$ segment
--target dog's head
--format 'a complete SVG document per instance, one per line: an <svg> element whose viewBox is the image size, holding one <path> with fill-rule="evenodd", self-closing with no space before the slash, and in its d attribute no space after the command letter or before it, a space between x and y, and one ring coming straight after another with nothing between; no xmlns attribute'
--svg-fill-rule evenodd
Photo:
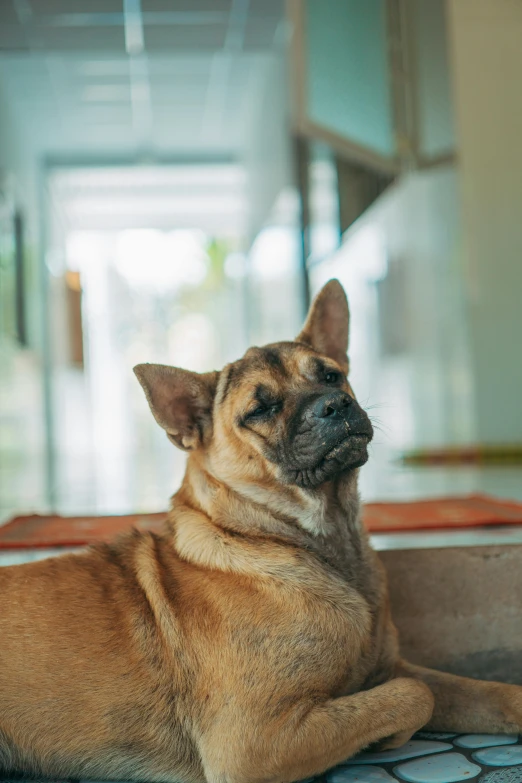
<svg viewBox="0 0 522 783"><path fill-rule="evenodd" d="M284 342L249 349L241 359L227 366L220 372L200 374L168 366L143 364L136 367L135 372L144 389L153 414L173 443L203 460L210 473L217 479L233 485L266 481L312 489L365 463L368 457L367 448L373 434L369 418L359 405L347 380L349 312L345 293L338 281L332 279L321 291L313 302L304 327L294 342Z"/></svg>

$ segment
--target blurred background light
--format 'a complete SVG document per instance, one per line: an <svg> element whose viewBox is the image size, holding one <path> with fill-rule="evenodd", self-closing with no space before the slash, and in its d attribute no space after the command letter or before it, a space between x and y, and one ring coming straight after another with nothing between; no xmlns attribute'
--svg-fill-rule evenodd
<svg viewBox="0 0 522 783"><path fill-rule="evenodd" d="M206 277L209 261L206 251L207 238L200 232L181 230L170 232L161 232L148 229L122 231L118 238L115 262L116 268L132 287L150 289L166 293L175 291L184 286L196 286L201 284Z"/></svg>

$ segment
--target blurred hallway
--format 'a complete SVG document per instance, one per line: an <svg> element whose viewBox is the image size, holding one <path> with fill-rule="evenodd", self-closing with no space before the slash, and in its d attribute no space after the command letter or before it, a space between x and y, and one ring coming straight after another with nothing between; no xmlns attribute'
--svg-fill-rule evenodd
<svg viewBox="0 0 522 783"><path fill-rule="evenodd" d="M243 171L237 164L213 165L56 170L50 175L49 190L54 219L51 244L53 263L51 292L53 364L52 376L56 487L56 503L63 512L130 511L135 508L163 509L168 495L181 479L185 456L172 448L152 419L131 369L139 362L170 363L201 371L223 364L245 350L246 340L243 240L245 228Z"/></svg>
<svg viewBox="0 0 522 783"><path fill-rule="evenodd" d="M381 428L361 480L364 498L375 499L483 491L522 498L521 364L512 348L522 331L520 311L521 185L520 6L507 0L425 0L412 4L389 0L354 3L313 0L8 0L0 6L0 520L15 512L55 510L64 513L148 511L164 508L182 475L184 460L153 422L131 370L138 361L158 361L209 371L240 355L247 346L295 336L311 296L328 277L338 276L346 287L351 304L353 385ZM460 448L504 450L502 466L485 461L406 467L397 458L417 455L429 465L434 451Z"/></svg>
<svg viewBox="0 0 522 783"><path fill-rule="evenodd" d="M282 333L290 338L298 327L303 309L296 234L296 201L290 176L284 3L280 0L221 0L217 3L124 0L96 3L41 0L25 3L5 2L0 9L0 151L2 240L8 265L12 210L23 216L23 271L26 337L21 342L12 302L17 283L6 265L2 275L2 363L0 467L0 516L22 509L71 513L163 508L181 478L185 457L173 448L153 421L131 370L140 361L171 363L203 370L218 367L241 354L251 340ZM270 268L259 263L259 245L246 262L255 235L275 259ZM271 111L270 145L267 151L263 113ZM276 282L285 287L280 301L268 292ZM266 324L262 307L272 307L273 331ZM283 204L270 219L273 202L281 193Z"/></svg>

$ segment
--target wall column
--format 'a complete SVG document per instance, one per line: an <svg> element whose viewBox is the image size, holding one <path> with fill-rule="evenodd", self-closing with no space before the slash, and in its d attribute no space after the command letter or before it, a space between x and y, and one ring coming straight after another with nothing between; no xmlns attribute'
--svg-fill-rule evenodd
<svg viewBox="0 0 522 783"><path fill-rule="evenodd" d="M453 67L454 103L456 116L462 211L462 231L466 282L471 363L475 393L476 438L479 443L522 442L522 2L518 0L448 0Z"/></svg>

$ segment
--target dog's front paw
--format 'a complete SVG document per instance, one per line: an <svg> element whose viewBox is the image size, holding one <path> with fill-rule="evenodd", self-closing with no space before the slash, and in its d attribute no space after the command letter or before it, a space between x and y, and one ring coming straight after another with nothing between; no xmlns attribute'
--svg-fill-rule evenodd
<svg viewBox="0 0 522 783"><path fill-rule="evenodd" d="M401 731L384 738L373 744L368 749L369 752L378 752L395 749L401 747L409 741L415 732L410 730L404 730L406 731Z"/></svg>

